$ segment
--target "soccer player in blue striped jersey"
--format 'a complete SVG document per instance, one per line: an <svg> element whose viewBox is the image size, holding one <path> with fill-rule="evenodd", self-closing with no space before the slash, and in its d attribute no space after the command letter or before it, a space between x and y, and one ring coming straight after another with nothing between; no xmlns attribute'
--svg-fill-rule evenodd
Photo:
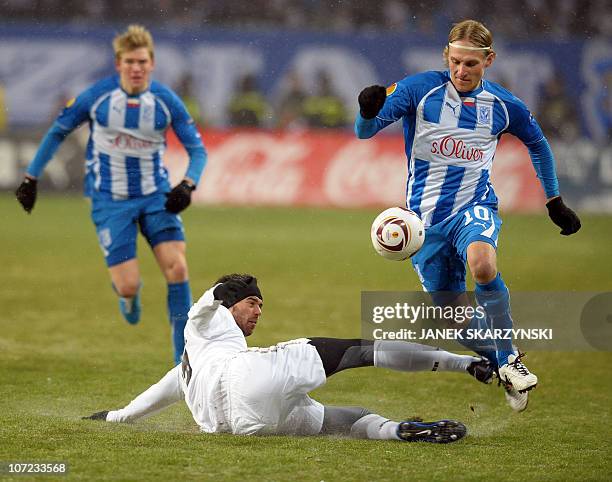
<svg viewBox="0 0 612 482"><path fill-rule="evenodd" d="M97 82L68 103L47 133L26 172L25 179L16 192L17 199L29 214L36 200L37 180L63 140L71 132L85 122L89 123L90 135L86 150L85 194L91 198L92 217L115 291L119 297L121 313L130 324L137 324L140 318L140 292L141 282L136 252L138 228L148 241L168 285L167 303L173 338L175 361L179 362L184 346L184 328L192 301L186 259L186 246L182 221L178 213L188 206L206 162L207 155L199 133L183 103L171 89L151 79L154 64L154 46L151 34L142 26L131 24L125 32L115 37L113 44L117 74ZM189 165L182 181L172 189L162 159L165 146L165 133L171 126L189 155Z"/></svg>
<svg viewBox="0 0 612 482"><path fill-rule="evenodd" d="M475 282L476 299L486 312L485 319L474 318L468 328L483 326L506 329L512 326L508 290L497 268L496 251L501 221L498 215L497 199L490 181L490 172L499 138L505 133L511 133L526 145L536 172L546 194L549 216L561 229L561 234L569 235L579 231L580 222L576 214L564 204L560 196L553 154L547 141L538 124L523 102L501 86L482 77L495 60L492 35L484 25L474 20L466 20L453 26L443 56L450 70L425 72L409 76L385 89L381 86L368 86L359 95L360 112L355 123L355 132L359 138L366 139L402 118L408 169L406 206L421 216L426 228L425 244L411 260L425 290L432 293L435 301L447 303L451 292L451 301L465 303L465 288L466 262ZM507 401L517 411L523 410L527 407L528 391L537 385L537 377L526 368L510 340L495 341L495 350L471 346L497 364L500 378L505 384Z"/></svg>

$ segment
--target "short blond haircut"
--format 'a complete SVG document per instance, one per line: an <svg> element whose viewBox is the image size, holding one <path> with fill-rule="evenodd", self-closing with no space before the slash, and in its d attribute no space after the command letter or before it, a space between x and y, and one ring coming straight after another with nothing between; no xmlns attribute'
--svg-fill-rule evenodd
<svg viewBox="0 0 612 482"><path fill-rule="evenodd" d="M475 20L468 19L455 24L448 34L448 42L443 51L443 55L445 63L448 67L448 62L449 44L458 41L468 41L476 47L480 48L485 58L488 54L493 52L493 35L482 23Z"/></svg>
<svg viewBox="0 0 612 482"><path fill-rule="evenodd" d="M149 51L152 61L154 58L154 44L152 35L143 25L133 24L128 26L127 30L121 34L117 34L113 40L113 47L116 60L120 60L122 53L129 52L144 47Z"/></svg>

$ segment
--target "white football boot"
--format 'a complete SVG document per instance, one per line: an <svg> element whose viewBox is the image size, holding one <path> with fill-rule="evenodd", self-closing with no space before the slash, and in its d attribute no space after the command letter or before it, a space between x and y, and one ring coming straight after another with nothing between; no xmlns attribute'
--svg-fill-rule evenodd
<svg viewBox="0 0 612 482"><path fill-rule="evenodd" d="M508 384L503 384L505 392L505 397L508 404L514 411L520 412L524 411L527 407L529 399L529 392L521 393Z"/></svg>
<svg viewBox="0 0 612 482"><path fill-rule="evenodd" d="M508 357L508 363L499 367L499 377L504 385L511 385L513 390L517 391L519 394L523 394L536 387L538 380L536 375L531 373L521 361L521 359L525 354L519 352L518 356L513 354Z"/></svg>

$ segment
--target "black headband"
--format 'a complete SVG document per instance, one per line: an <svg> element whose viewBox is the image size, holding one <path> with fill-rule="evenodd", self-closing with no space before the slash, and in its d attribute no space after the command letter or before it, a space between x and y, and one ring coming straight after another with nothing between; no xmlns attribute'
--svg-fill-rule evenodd
<svg viewBox="0 0 612 482"><path fill-rule="evenodd" d="M249 277L245 279L231 279L216 287L214 291L214 298L222 301L222 305L228 308L248 297L253 296L263 300L263 297L257 283L257 279L254 277Z"/></svg>

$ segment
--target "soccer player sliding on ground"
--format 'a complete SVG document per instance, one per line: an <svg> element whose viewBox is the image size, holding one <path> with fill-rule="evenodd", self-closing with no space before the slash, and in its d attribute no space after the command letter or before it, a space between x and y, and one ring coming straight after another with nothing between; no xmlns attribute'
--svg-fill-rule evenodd
<svg viewBox="0 0 612 482"><path fill-rule="evenodd" d="M320 434L342 434L359 438L447 443L457 441L466 434L466 427L458 421L448 420L425 422L417 419L395 422L360 407L325 406L309 397L309 392L323 385L328 377L345 369L372 366L404 371L452 371L469 374L483 383L490 383L494 369L487 359L454 354L428 346L396 341L370 341L358 339L304 338L281 343L268 348L247 348L246 337L253 333L262 312L263 296L254 277L245 273L222 276L190 310L185 333L185 349L181 363L171 370L157 383L139 395L121 410L99 412L84 418L112 422L131 422L148 416L184 398L200 430L208 433L313 435Z"/></svg>

